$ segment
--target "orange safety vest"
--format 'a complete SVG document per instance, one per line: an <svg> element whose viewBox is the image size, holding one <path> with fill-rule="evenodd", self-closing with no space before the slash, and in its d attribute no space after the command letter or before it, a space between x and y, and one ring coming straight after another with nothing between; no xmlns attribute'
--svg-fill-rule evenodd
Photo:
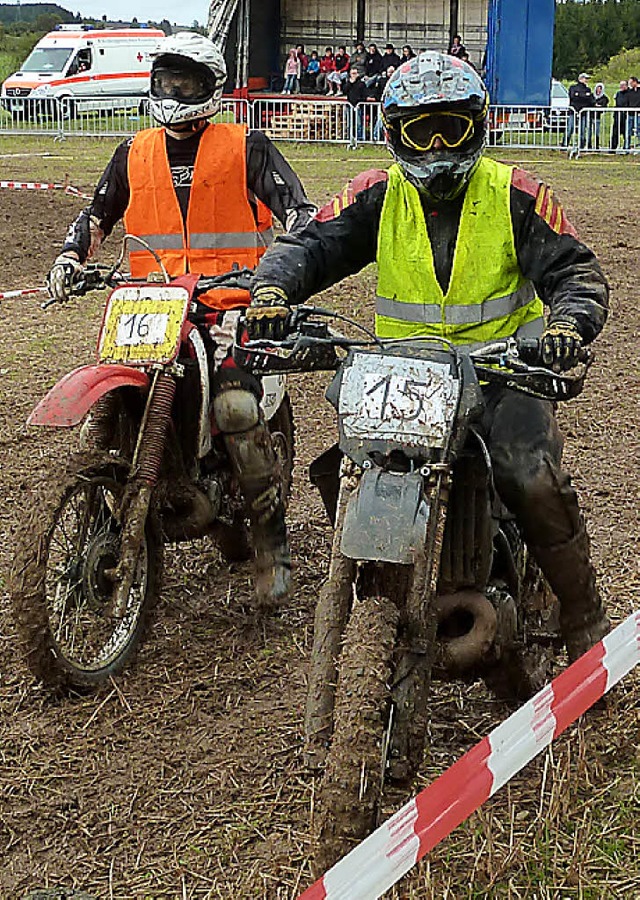
<svg viewBox="0 0 640 900"><path fill-rule="evenodd" d="M170 275L175 277L189 272L207 275L218 275L231 270L235 264L255 268L272 239L272 216L267 207L256 198L257 218L249 201L246 174L246 126L227 124L209 124L204 131L197 151L185 225L172 179L165 143L165 130L156 128L142 131L135 135L129 150L128 171L130 198L124 217L125 232L141 237L156 252ZM244 291L221 289L202 294L198 300L217 310L249 305L249 294ZM132 277L143 278L159 268L153 254L130 242L130 266Z"/></svg>

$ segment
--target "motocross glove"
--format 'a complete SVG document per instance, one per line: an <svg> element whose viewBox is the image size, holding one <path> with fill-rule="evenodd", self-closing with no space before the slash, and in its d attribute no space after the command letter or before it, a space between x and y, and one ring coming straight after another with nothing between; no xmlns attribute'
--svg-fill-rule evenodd
<svg viewBox="0 0 640 900"><path fill-rule="evenodd" d="M551 323L546 327L541 337L541 357L543 364L549 367L555 372L567 371L575 366L580 362L583 345L581 335L574 323L559 320Z"/></svg>
<svg viewBox="0 0 640 900"><path fill-rule="evenodd" d="M248 336L252 340L258 339L281 340L287 335L290 316L290 311L287 294L283 289L275 286L264 285L257 288L252 292L251 304L246 311L246 324Z"/></svg>
<svg viewBox="0 0 640 900"><path fill-rule="evenodd" d="M61 303L67 301L71 296L73 285L82 278L84 271L84 267L79 261L75 255L65 254L63 253L57 257L47 277L47 286L50 294L53 299Z"/></svg>

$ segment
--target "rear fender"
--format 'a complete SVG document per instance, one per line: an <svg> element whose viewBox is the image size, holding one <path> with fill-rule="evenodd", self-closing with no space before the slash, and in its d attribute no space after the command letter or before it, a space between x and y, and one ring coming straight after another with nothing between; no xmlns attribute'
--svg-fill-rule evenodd
<svg viewBox="0 0 640 900"><path fill-rule="evenodd" d="M353 559L412 565L418 554L424 550L430 509L424 496L422 476L418 473L397 474L375 468L364 471L357 489L352 494L347 505L341 541L341 550L344 556Z"/></svg>
<svg viewBox="0 0 640 900"><path fill-rule="evenodd" d="M69 427L79 424L87 413L103 395L120 387L131 386L146 390L149 385L149 377L143 370L124 365L112 364L106 365L101 364L80 367L64 376L47 394L38 404L29 417L28 424L58 427Z"/></svg>

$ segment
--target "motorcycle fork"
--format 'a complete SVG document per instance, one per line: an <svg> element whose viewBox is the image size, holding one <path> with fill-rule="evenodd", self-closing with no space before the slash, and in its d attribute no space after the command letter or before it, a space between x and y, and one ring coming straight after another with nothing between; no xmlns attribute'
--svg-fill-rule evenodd
<svg viewBox="0 0 640 900"><path fill-rule="evenodd" d="M434 659L437 623L433 601L436 593L444 535L450 479L449 471L438 471L425 486L425 494L430 506L430 513L424 551L414 562L412 579L407 593L405 611L400 630L392 690L393 712L393 723L390 729L388 753L388 775L395 782L405 782L414 776L422 760L429 717L427 699L431 681L431 673Z"/></svg>
<svg viewBox="0 0 640 900"><path fill-rule="evenodd" d="M131 470L133 474L128 484L122 511L123 524L121 538L119 563L113 573L115 583L113 615L122 618L127 610L129 595L134 581L137 563L144 538L146 522L153 492L159 477L176 388L175 373L162 369L155 371L140 427Z"/></svg>

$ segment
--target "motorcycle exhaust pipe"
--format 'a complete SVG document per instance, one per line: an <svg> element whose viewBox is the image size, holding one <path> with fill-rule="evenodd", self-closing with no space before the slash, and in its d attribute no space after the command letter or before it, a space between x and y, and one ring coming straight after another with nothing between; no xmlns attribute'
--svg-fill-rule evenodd
<svg viewBox="0 0 640 900"><path fill-rule="evenodd" d="M481 591L465 590L453 594L437 596L435 602L437 620L436 667L450 674L463 673L486 660L490 653L496 637L498 626L496 611L488 598Z"/></svg>

